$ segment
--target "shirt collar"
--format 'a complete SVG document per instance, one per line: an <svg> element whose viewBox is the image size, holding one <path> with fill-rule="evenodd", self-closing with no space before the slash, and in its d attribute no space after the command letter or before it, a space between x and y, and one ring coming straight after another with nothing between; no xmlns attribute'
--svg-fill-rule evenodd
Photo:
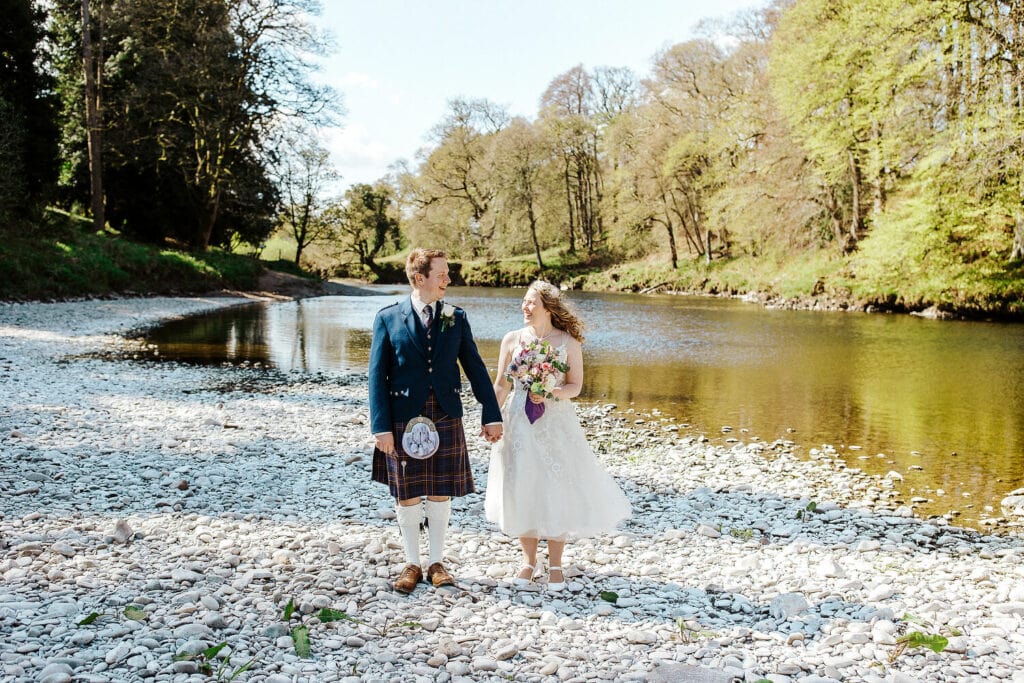
<svg viewBox="0 0 1024 683"><path fill-rule="evenodd" d="M422 315L423 309L427 304L420 299L414 289L411 294L411 300L413 308L416 312L418 314ZM439 302L434 302L432 305L436 311L436 304Z"/></svg>

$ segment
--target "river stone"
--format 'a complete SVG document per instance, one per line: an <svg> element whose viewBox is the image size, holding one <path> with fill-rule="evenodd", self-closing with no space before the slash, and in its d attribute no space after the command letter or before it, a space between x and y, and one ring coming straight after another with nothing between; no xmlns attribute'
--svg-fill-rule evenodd
<svg viewBox="0 0 1024 683"><path fill-rule="evenodd" d="M112 534L114 541L119 544L125 544L132 537L133 531L125 519L118 519Z"/></svg>
<svg viewBox="0 0 1024 683"><path fill-rule="evenodd" d="M120 643L114 648L106 653L104 659L107 664L116 664L126 659L130 653L132 647L127 643Z"/></svg>
<svg viewBox="0 0 1024 683"><path fill-rule="evenodd" d="M1000 501L1003 514L1010 516L1024 516L1024 488L1020 488L1012 491Z"/></svg>
<svg viewBox="0 0 1024 683"><path fill-rule="evenodd" d="M186 582L195 583L203 580L203 575L191 570L178 567L172 570L171 575L172 580L176 582Z"/></svg>
<svg viewBox="0 0 1024 683"><path fill-rule="evenodd" d="M51 677L58 678L62 676L68 677L63 680L71 680L71 675L73 671L72 667L66 663L59 663L55 662L45 666L39 674L40 680L46 680Z"/></svg>
<svg viewBox="0 0 1024 683"><path fill-rule="evenodd" d="M673 663L663 663L656 666L647 680L655 681L661 683L731 683L738 679L731 673L723 670L685 664Z"/></svg>
<svg viewBox="0 0 1024 683"><path fill-rule="evenodd" d="M39 683L70 683L73 681L73 677L72 673L62 672L56 672L46 675L41 675L39 679Z"/></svg>
<svg viewBox="0 0 1024 683"><path fill-rule="evenodd" d="M626 632L625 637L629 643L638 644L652 644L657 642L658 638L656 633L638 629L632 629Z"/></svg>
<svg viewBox="0 0 1024 683"><path fill-rule="evenodd" d="M772 617L776 619L789 619L794 616L803 613L810 607L807 601L803 595L798 593L787 593L776 596L771 602L769 606L769 612Z"/></svg>

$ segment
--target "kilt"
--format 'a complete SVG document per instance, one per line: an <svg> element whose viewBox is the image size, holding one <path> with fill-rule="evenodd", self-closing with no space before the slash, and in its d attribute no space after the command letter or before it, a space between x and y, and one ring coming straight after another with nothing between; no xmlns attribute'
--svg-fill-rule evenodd
<svg viewBox="0 0 1024 683"><path fill-rule="evenodd" d="M391 493L398 501L423 496L441 496L462 497L475 491L462 422L461 418L451 418L442 410L431 390L421 414L435 423L440 443L438 450L433 456L424 460L412 458L404 452L401 439L406 422L394 422L392 431L395 441L396 455L387 455L375 447L372 466L372 480L389 486Z"/></svg>

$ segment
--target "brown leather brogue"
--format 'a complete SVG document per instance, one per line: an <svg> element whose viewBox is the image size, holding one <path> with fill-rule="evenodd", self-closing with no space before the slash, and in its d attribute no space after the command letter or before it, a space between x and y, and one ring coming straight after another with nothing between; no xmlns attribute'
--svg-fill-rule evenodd
<svg viewBox="0 0 1024 683"><path fill-rule="evenodd" d="M440 562L435 562L428 567L427 574L427 580L436 588L444 586L455 585L454 577L448 572Z"/></svg>
<svg viewBox="0 0 1024 683"><path fill-rule="evenodd" d="M397 580L394 582L393 587L396 591L404 594L408 594L412 593L423 578L423 573L419 565L407 564L403 569Z"/></svg>

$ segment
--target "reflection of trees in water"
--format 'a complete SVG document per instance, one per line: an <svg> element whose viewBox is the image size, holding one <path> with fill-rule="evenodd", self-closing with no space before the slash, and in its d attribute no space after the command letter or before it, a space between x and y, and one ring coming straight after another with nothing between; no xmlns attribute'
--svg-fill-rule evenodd
<svg viewBox="0 0 1024 683"><path fill-rule="evenodd" d="M346 327L329 316L321 315L318 310L297 302L293 305L274 307L268 316L266 325L270 359L278 369L311 372L323 372L365 367L368 356L371 331Z"/></svg>
<svg viewBox="0 0 1024 683"><path fill-rule="evenodd" d="M623 408L654 409L712 435L726 424L735 428L731 435L746 441L755 435L764 440L791 439L810 449L828 443L839 448L849 465L881 476L894 469L905 476L904 491L943 488L947 493L947 509L969 501L953 499L962 491L972 491L976 497L992 500L1004 494L1024 478L1024 410L1024 399L995 402L987 384L970 380L956 372L939 380L919 366L910 366L890 376L879 377L877 349L865 351L865 359L837 355L833 350L794 350L800 361L755 367L705 367L677 364L632 366L603 364L593 358L586 367L583 400L606 401ZM1011 387L1001 385L1014 380L1003 378L995 388L1013 393ZM862 367L861 361L876 364L873 369ZM860 450L843 450L848 445L862 446Z"/></svg>
<svg viewBox="0 0 1024 683"><path fill-rule="evenodd" d="M260 303L252 306L242 306L169 322L149 332L146 340L159 346L162 357L170 359L216 364L229 360L266 361L266 345L264 321L266 307Z"/></svg>
<svg viewBox="0 0 1024 683"><path fill-rule="evenodd" d="M1024 354L1018 328L977 324L938 324L898 317L780 312L716 301L671 299L672 306L652 305L645 298L620 295L606 302L600 297L580 297L595 324L585 347L584 400L605 401L642 410L656 409L711 435L730 424L739 440L789 438L808 449L824 444L863 446L861 451L840 450L850 465L879 475L895 469L907 479L901 489L942 487L953 497L959 489L998 495L1018 486L1024 475ZM382 302L320 299L230 309L169 324L152 335L165 358L219 362L228 359L268 362L282 369L312 372L366 369L371 339L370 322ZM467 302L481 354L493 377L501 334L518 321L509 322L523 292L511 290Z"/></svg>

